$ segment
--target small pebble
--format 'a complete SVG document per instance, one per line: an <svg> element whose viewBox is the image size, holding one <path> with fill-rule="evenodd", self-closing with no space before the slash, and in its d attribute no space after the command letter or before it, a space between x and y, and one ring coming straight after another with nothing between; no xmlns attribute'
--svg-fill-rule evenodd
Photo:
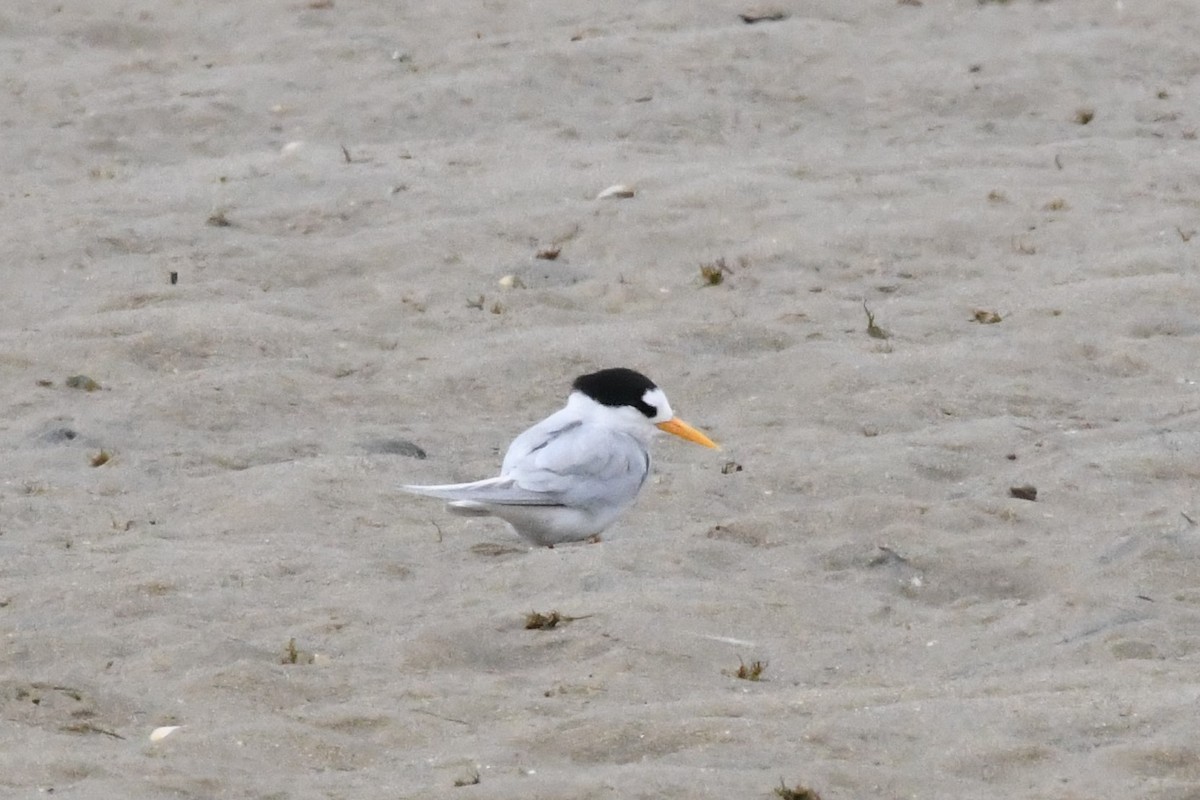
<svg viewBox="0 0 1200 800"><path fill-rule="evenodd" d="M1011 487L1009 491L1011 497L1031 501L1036 501L1038 492L1037 487L1027 484L1025 485Z"/></svg>
<svg viewBox="0 0 1200 800"><path fill-rule="evenodd" d="M762 7L749 10L738 15L741 20L747 24L754 24L762 22L779 21L783 20L787 18L787 13L781 9L773 7Z"/></svg>

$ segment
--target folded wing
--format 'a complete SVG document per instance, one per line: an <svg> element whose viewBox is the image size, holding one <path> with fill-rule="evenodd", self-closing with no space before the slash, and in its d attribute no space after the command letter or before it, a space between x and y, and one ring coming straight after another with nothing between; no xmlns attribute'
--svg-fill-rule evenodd
<svg viewBox="0 0 1200 800"><path fill-rule="evenodd" d="M505 458L501 476L468 483L437 485L405 485L403 490L444 500L463 513L487 513L486 509L507 506L566 506L574 508L624 507L635 498L649 472L649 457L644 445L631 436L605 427L551 418L523 434L514 441Z"/></svg>

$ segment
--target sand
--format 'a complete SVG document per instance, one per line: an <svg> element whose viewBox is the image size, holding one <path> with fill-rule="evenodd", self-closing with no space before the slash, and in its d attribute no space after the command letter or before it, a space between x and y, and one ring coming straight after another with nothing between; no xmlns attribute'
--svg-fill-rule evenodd
<svg viewBox="0 0 1200 800"><path fill-rule="evenodd" d="M785 2L786 19L745 25L732 3L152 3L11 1L0 10L3 70L0 335L0 795L16 798L769 798L782 781L826 798L1200 798L1200 194L1200 25L1192 2ZM575 374L620 364L655 377L679 414L723 443L723 453L663 440L641 502L599 544L533 550L495 521L458 519L395 486L490 476L513 435L559 407ZM528 612L577 616L550 630L524 630ZM632 199L596 199L615 183L634 188ZM720 285L706 285L700 268L724 263ZM757 660L767 666L757 682L735 676ZM96 381L95 392L66 385L77 374Z"/></svg>

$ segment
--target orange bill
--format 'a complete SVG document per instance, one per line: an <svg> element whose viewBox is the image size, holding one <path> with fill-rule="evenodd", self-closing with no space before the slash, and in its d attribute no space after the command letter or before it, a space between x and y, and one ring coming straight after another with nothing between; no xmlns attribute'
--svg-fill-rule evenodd
<svg viewBox="0 0 1200 800"><path fill-rule="evenodd" d="M718 445L702 432L676 417L664 422L656 424L659 429L695 443L714 449L720 449Z"/></svg>

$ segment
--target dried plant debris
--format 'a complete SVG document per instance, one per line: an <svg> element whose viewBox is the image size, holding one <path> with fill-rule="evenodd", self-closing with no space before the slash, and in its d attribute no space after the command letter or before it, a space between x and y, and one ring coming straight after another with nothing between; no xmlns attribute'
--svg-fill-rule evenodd
<svg viewBox="0 0 1200 800"><path fill-rule="evenodd" d="M878 545L876 554L874 552L867 562L868 567L888 566L897 564L902 565L906 565L909 563L908 559L891 547L886 545Z"/></svg>
<svg viewBox="0 0 1200 800"><path fill-rule="evenodd" d="M285 665L308 665L314 663L315 659L312 653L301 650L297 647L295 637L289 639L279 662Z"/></svg>
<svg viewBox="0 0 1200 800"><path fill-rule="evenodd" d="M536 251L535 258L543 260L556 260L559 256L562 249L560 245L547 246Z"/></svg>
<svg viewBox="0 0 1200 800"><path fill-rule="evenodd" d="M206 223L211 226L216 227L230 227L234 224L228 219L225 210L221 210L214 213L207 218Z"/></svg>
<svg viewBox="0 0 1200 800"><path fill-rule="evenodd" d="M988 201L994 203L1007 203L1008 201L1007 195L1003 191L996 189L989 191L987 198Z"/></svg>
<svg viewBox="0 0 1200 800"><path fill-rule="evenodd" d="M483 542L470 546L469 551L474 555L487 558L496 558L511 555L527 552L522 548L509 545L489 542ZM438 541L441 541L440 528L439 529L439 537Z"/></svg>
<svg viewBox="0 0 1200 800"><path fill-rule="evenodd" d="M564 621L562 615L556 611L552 611L547 614L534 611L526 615L524 626L526 630L545 630L555 628L560 622Z"/></svg>
<svg viewBox="0 0 1200 800"><path fill-rule="evenodd" d="M815 791L802 785L798 785L794 788L789 788L781 777L780 786L774 789L774 794L783 800L821 800L820 795Z"/></svg>
<svg viewBox="0 0 1200 800"><path fill-rule="evenodd" d="M85 734L98 734L121 740L125 740L125 737L111 730L105 729L88 722L75 722L63 726L60 728L63 732Z"/></svg>
<svg viewBox="0 0 1200 800"><path fill-rule="evenodd" d="M703 284L707 286L712 286L721 285L724 281L726 275L733 275L732 270L727 264L723 256L710 263L700 264L700 273Z"/></svg>
<svg viewBox="0 0 1200 800"><path fill-rule="evenodd" d="M453 785L457 788L479 784L481 780L480 772L476 771L466 778L460 778L455 780Z"/></svg>
<svg viewBox="0 0 1200 800"><path fill-rule="evenodd" d="M1075 111L1074 121L1080 125L1088 125L1095 117L1095 110L1089 107L1081 107Z"/></svg>
<svg viewBox="0 0 1200 800"><path fill-rule="evenodd" d="M556 627L563 621L563 617L558 611L551 611L548 613L543 613L534 611L527 613L523 627L527 630L548 630Z"/></svg>
<svg viewBox="0 0 1200 800"><path fill-rule="evenodd" d="M572 616L563 615L557 611L543 613L534 611L526 615L524 626L525 630L550 630L567 623L586 618L592 615Z"/></svg>
<svg viewBox="0 0 1200 800"><path fill-rule="evenodd" d="M1053 198L1043 206L1043 210L1050 211L1056 211L1067 210L1069 207L1064 198Z"/></svg>
<svg viewBox="0 0 1200 800"><path fill-rule="evenodd" d="M81 374L68 377L64 384L69 388L79 389L90 392L99 390L103 387L97 382L89 377Z"/></svg>
<svg viewBox="0 0 1200 800"><path fill-rule="evenodd" d="M90 459L90 464L93 468L102 466L110 461L111 457L110 453L104 450L101 450Z"/></svg>
<svg viewBox="0 0 1200 800"><path fill-rule="evenodd" d="M736 674L737 678L753 681L759 681L767 666L765 662L755 660L749 666L741 664Z"/></svg>
<svg viewBox="0 0 1200 800"><path fill-rule="evenodd" d="M1002 321L1001 315L993 311L982 309L975 309L973 313L973 321L982 324L995 324Z"/></svg>
<svg viewBox="0 0 1200 800"><path fill-rule="evenodd" d="M870 337L878 339L885 340L890 338L890 334L875 323L875 317L873 313L869 308L866 301L864 299L863 307L867 317L867 333Z"/></svg>
<svg viewBox="0 0 1200 800"><path fill-rule="evenodd" d="M739 656L739 666L736 670L731 672L722 670L723 673L739 679L751 681L760 681L768 665L767 663L759 660L752 661L748 666Z"/></svg>
<svg viewBox="0 0 1200 800"><path fill-rule="evenodd" d="M1009 492L1010 496L1017 499L1021 499L1031 501L1037 501L1038 491L1036 487L1030 484L1025 484L1018 486L1010 487Z"/></svg>
<svg viewBox="0 0 1200 800"><path fill-rule="evenodd" d="M735 461L728 461L722 466L721 470L722 474L730 474L743 471L743 466Z"/></svg>
<svg viewBox="0 0 1200 800"><path fill-rule="evenodd" d="M787 18L787 13L781 9L774 7L758 7L746 11L739 14L739 18L746 24L754 24L762 22L779 21L783 20Z"/></svg>

